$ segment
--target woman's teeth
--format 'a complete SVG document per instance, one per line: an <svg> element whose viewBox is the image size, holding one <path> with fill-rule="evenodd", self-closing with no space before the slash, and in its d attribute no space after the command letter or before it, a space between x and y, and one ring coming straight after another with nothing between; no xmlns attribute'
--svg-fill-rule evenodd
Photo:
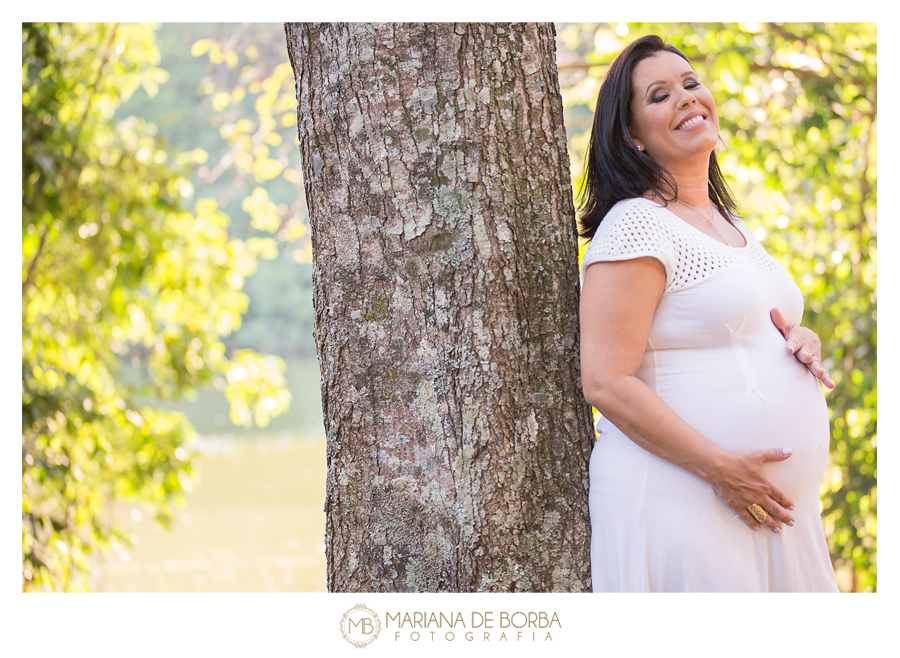
<svg viewBox="0 0 900 658"><path fill-rule="evenodd" d="M703 121L704 119L703 115L699 115L685 122L678 126L677 131L691 126Z"/></svg>

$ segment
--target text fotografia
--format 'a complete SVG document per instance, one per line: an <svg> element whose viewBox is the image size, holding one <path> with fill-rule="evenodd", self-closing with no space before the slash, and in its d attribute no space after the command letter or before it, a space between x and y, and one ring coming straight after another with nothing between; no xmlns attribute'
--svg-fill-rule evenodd
<svg viewBox="0 0 900 658"><path fill-rule="evenodd" d="M393 630L394 640L429 641L552 641L551 630L562 628L557 613L522 611L511 612L502 611L498 614L492 611L486 612L471 612L467 619L461 612L447 614L443 613L409 612L386 613L385 631Z"/></svg>

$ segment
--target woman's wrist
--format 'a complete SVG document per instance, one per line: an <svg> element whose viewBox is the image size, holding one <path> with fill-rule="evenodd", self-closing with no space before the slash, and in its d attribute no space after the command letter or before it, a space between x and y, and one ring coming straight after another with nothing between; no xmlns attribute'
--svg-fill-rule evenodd
<svg viewBox="0 0 900 658"><path fill-rule="evenodd" d="M733 458L730 452L716 444L713 444L713 449L704 453L704 457L698 464L695 474L706 481L718 491L724 474Z"/></svg>

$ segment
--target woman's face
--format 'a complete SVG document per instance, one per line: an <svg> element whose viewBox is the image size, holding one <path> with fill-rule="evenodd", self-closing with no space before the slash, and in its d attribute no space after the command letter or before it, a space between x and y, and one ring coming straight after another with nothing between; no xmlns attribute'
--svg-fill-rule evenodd
<svg viewBox="0 0 900 658"><path fill-rule="evenodd" d="M676 54L666 51L660 52L639 62L632 72L632 124L629 128L636 143L644 147L644 152L668 169L694 161L705 166L718 138L719 124L715 104L709 91L702 85L689 63Z"/></svg>

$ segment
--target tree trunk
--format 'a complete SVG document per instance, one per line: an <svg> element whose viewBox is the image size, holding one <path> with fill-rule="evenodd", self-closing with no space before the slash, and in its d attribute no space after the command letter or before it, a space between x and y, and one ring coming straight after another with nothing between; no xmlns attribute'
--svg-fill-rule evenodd
<svg viewBox="0 0 900 658"><path fill-rule="evenodd" d="M579 375L577 239L552 24L287 24L286 37L297 88L299 133L314 255L315 332L328 446L326 549L329 591L581 591L589 588L588 464L593 435L590 408L583 399Z"/></svg>

